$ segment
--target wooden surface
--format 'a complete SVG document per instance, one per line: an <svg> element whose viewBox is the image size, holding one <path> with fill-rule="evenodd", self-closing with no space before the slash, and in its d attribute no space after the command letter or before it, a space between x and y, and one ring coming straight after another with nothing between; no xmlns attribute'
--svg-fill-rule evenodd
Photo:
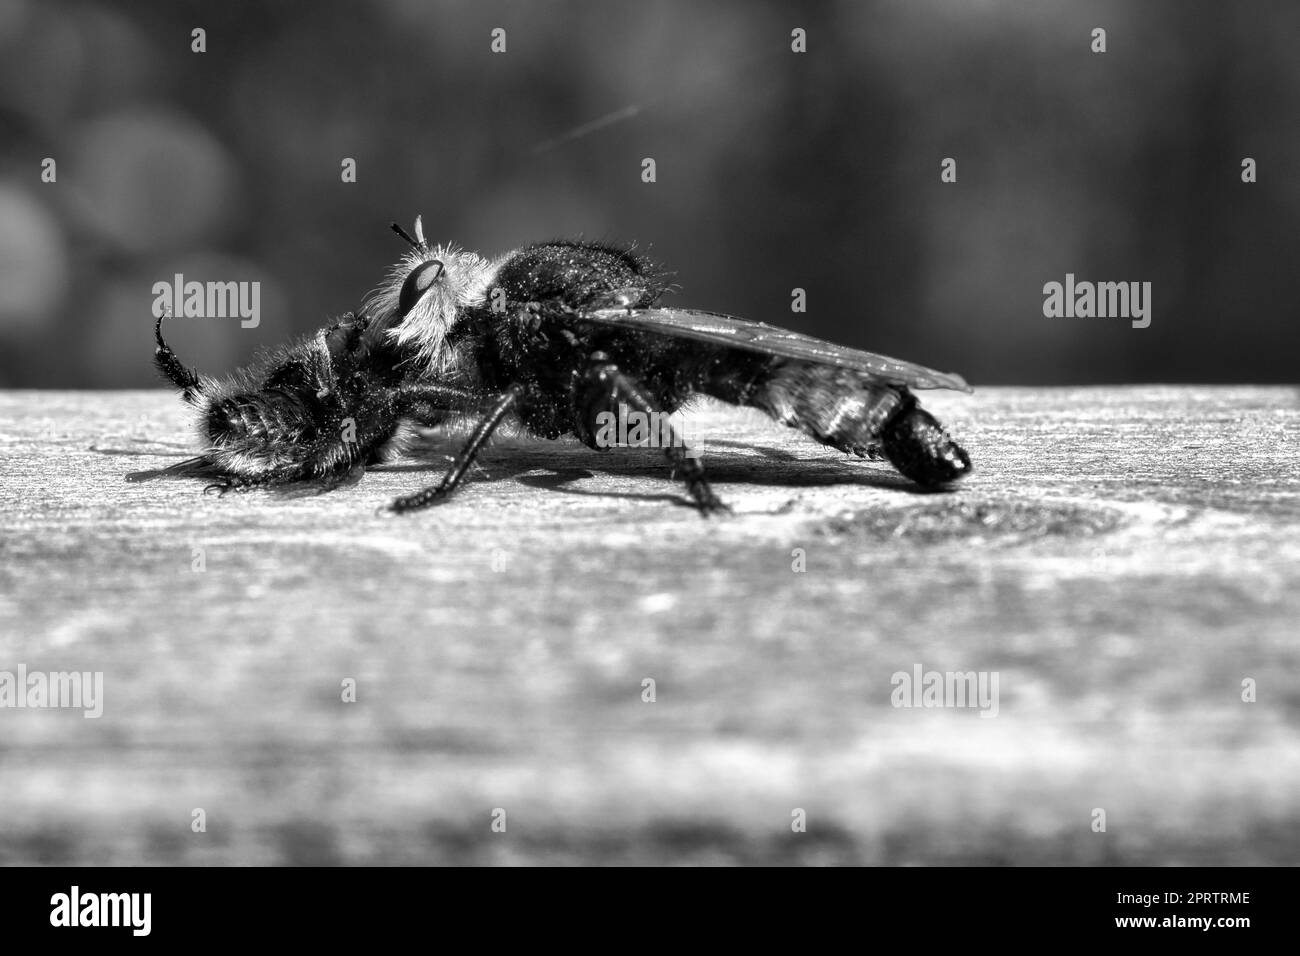
<svg viewBox="0 0 1300 956"><path fill-rule="evenodd" d="M974 396L925 396L970 451L978 471L953 494L918 494L884 465L845 459L751 413L709 406L687 421L733 517L704 521L686 507L654 451L595 453L570 443L497 442L462 495L449 506L403 519L375 515L380 503L435 479L456 439L432 439L428 461L397 463L327 496L203 495L195 482L124 483L122 474L180 458L191 438L179 400L166 393L0 393L0 669L104 671L105 713L96 721L72 711L0 709L0 860L9 863L310 863L743 862L1300 863L1300 403L1293 388L982 389ZM892 708L890 675L916 666L1000 673L1000 713ZM506 809L507 832L491 833L492 809ZM807 811L807 833L791 832L792 809ZM1258 702L1242 702L1242 679L1257 680ZM357 703L341 701L343 679L357 680ZM1093 808L1107 810L1106 833L1092 832ZM191 832L193 809L205 809L207 832ZM642 679L656 680L656 702L642 702ZM805 549L807 572L792 572L793 549Z"/></svg>

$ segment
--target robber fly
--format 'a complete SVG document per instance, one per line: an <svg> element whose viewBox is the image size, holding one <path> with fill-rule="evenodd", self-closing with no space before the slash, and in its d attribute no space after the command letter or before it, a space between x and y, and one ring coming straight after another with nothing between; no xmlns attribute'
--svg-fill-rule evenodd
<svg viewBox="0 0 1300 956"><path fill-rule="evenodd" d="M219 489L309 481L331 486L353 478L392 451L404 422L436 427L451 417L469 415L476 421L468 439L439 483L390 503L389 511L409 512L442 502L457 488L498 425L512 419L532 435L549 439L570 435L600 451L598 421L623 409L666 416L700 394L759 410L829 446L862 457L883 458L922 487L944 486L971 471L970 457L917 402L911 389L942 388L970 391L963 378L728 315L660 306L669 278L648 260L627 249L596 242L559 241L532 245L491 260L450 245L429 245L417 217L414 236L393 225L411 249L361 309L248 372L222 382L200 378L178 361L157 330L156 365L198 407L206 451L200 456L143 477L165 474L212 478ZM702 463L670 429L663 451L702 514L726 509L709 486Z"/></svg>

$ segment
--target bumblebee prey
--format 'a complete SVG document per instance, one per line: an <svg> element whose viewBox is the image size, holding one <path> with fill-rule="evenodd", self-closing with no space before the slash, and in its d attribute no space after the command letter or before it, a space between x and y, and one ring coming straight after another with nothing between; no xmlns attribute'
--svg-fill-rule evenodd
<svg viewBox="0 0 1300 956"><path fill-rule="evenodd" d="M660 306L668 275L631 250L598 242L558 241L531 245L492 260L450 245L431 246L417 217L414 237L393 226L412 248L360 310L255 369L224 383L199 378L176 359L157 332L156 363L187 399L201 408L202 456L151 474L206 476L223 488L311 481L332 485L353 477L391 451L404 421L436 426L456 415L473 417L472 433L439 483L391 502L389 510L408 513L443 501L455 490L498 425L510 418L532 435L553 440L571 434L592 448L603 449L598 422L623 409L651 416L671 413L698 395L755 408L837 450L887 461L923 487L943 486L971 471L970 457L919 404L911 389L940 388L970 391L963 378L727 315ZM703 464L670 434L663 450L702 514L726 509L709 487Z"/></svg>

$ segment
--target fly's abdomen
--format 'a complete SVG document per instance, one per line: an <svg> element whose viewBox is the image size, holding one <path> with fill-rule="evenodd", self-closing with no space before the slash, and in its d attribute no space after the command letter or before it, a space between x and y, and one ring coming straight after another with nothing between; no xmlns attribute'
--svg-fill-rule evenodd
<svg viewBox="0 0 1300 956"><path fill-rule="evenodd" d="M900 408L902 396L898 389L875 383L853 370L789 360L775 360L751 385L741 403L761 409L777 420L837 449L864 456L878 448L883 427Z"/></svg>
<svg viewBox="0 0 1300 956"><path fill-rule="evenodd" d="M776 358L742 387L735 377L713 383L710 393L725 400L755 407L826 445L856 455L887 458L903 475L924 486L938 486L957 480L972 469L966 452L950 438L939 422L921 408L906 387L883 384L865 373L840 367Z"/></svg>

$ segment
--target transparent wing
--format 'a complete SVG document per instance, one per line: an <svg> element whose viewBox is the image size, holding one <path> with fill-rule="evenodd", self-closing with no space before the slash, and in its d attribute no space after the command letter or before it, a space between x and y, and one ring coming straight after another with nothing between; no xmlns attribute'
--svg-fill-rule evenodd
<svg viewBox="0 0 1300 956"><path fill-rule="evenodd" d="M774 326L723 314L696 310L664 308L636 309L605 308L584 312L577 318L598 324L720 344L766 354L859 371L884 384L922 389L943 388L968 392L973 391L960 375L940 372L915 364L881 355L849 348Z"/></svg>

